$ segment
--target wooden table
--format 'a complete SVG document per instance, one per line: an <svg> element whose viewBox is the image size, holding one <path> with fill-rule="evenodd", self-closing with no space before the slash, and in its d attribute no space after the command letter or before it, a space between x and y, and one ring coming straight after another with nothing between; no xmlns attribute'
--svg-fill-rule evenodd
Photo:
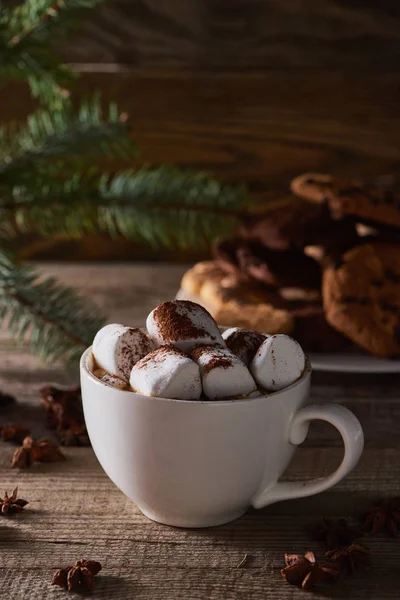
<svg viewBox="0 0 400 600"><path fill-rule="evenodd" d="M280 574L284 552L302 552L312 548L322 558L324 548L309 537L305 527L323 517L347 517L360 514L376 496L399 494L400 484L400 425L399 376L343 376L314 373L311 402L336 402L347 405L363 423L366 440L364 455L354 472L332 490L311 498L281 503L260 511L252 511L232 524L208 530L185 530L167 527L151 522L112 484L99 465L90 448L66 448L67 462L53 465L39 465L27 471L10 470L13 446L0 443L0 491L19 485L21 497L28 499L29 504L24 513L0 521L0 590L3 598L39 600L65 597L66 592L50 585L54 571L82 557L98 560L104 565L91 598L169 600L288 599L311 597L311 593L301 591L283 581ZM94 299L111 320L140 326L151 308L174 295L185 266L147 265L45 266L44 270L79 288ZM45 382L54 381L66 383L76 381L76 372L71 377L58 367L45 367L30 357L25 349L16 349L3 331L0 348L0 388L18 396L18 407L11 412L0 414L0 423L7 421L30 423L35 437L45 433L43 414L38 401L38 387ZM364 540L371 549L373 569L354 576L335 588L319 588L312 598L398 599L400 595L397 573L400 556L399 540L380 537ZM284 478L303 479L330 473L341 459L342 450L337 432L324 424L313 424L307 441L298 451ZM238 566L246 553L249 557L243 566Z"/></svg>

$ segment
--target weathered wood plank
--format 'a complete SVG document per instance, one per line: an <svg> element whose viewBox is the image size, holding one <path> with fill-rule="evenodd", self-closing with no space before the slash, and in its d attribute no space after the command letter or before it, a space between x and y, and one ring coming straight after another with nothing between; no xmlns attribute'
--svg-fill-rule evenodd
<svg viewBox="0 0 400 600"><path fill-rule="evenodd" d="M400 56L399 9L395 0L352 2L337 0L325 1L322 5L311 0L295 4L290 0L232 0L228 2L219 0L171 0L162 2L158 0L110 0L89 16L80 34L74 38L74 43L63 43L64 55L68 60L101 64L108 63L126 64L144 67L184 67L189 69L210 68L223 70L248 68L314 68L318 67L351 69L356 70L380 66L387 68L398 65Z"/></svg>
<svg viewBox="0 0 400 600"><path fill-rule="evenodd" d="M263 72L217 75L207 72L188 74L177 71L159 72L135 71L117 74L85 74L79 84L78 92L84 95L100 88L106 100L117 100L130 115L132 134L141 149L140 162L156 164L165 163L209 170L226 179L245 181L262 197L277 196L288 193L289 178L305 170L330 171L340 174L372 176L399 166L400 154L397 142L399 133L397 72L343 73L339 71L313 70L296 71L271 70ZM23 88L8 87L0 97L0 122L7 121L11 115L21 119L29 109L27 92Z"/></svg>
<svg viewBox="0 0 400 600"><path fill-rule="evenodd" d="M21 494L32 502L23 514L7 522L0 534L0 590L22 598L57 598L60 593L48 586L54 570L80 556L90 556L102 561L104 570L94 597L120 598L137 586L135 598L188 598L188 589L195 588L189 597L199 598L206 588L210 598L224 598L234 581L234 598L245 598L246 589L257 600L269 592L276 598L297 598L295 589L286 587L279 574L285 551L304 551L312 546L322 555L322 548L309 537L307 526L323 515L332 517L358 515L376 495L395 493L399 474L397 453L385 451L367 451L354 473L332 491L314 498L277 504L262 511L252 511L234 523L214 529L189 531L166 527L149 521L114 487L101 470L90 450L66 449L69 461L62 465L44 466L19 474L0 464L0 479L8 488L19 482ZM373 539L367 541L373 553L374 570L363 579L350 580L334 594L340 597L365 598L396 598L390 579L381 585L398 559L398 546L396 541ZM323 466L319 473L327 473L340 456L337 451L302 449L288 476L295 479L315 475L318 467ZM246 552L250 555L249 564L240 571L236 567ZM380 584L382 593L376 595Z"/></svg>

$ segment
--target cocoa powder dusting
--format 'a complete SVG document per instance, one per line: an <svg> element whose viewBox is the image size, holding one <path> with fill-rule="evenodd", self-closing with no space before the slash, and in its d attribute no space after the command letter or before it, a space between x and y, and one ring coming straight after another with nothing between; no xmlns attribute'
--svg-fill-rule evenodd
<svg viewBox="0 0 400 600"><path fill-rule="evenodd" d="M166 344L147 354L146 356L136 363L136 368L141 369L145 368L148 362L150 361L154 363L162 363L166 357L171 355L171 353L177 356L186 356L184 352L177 348L172 344Z"/></svg>
<svg viewBox="0 0 400 600"><path fill-rule="evenodd" d="M201 356L205 353L210 353L216 351L219 347L207 344L198 344L190 351L189 355L194 361L198 361Z"/></svg>
<svg viewBox="0 0 400 600"><path fill-rule="evenodd" d="M199 306L191 301L185 301L170 301L159 305L154 311L154 319L157 323L162 337L166 340L173 340L180 339L182 340L208 336L208 332L203 328L194 326L191 320L187 314L181 314L178 310L178 306L183 306L188 313L198 312ZM213 318L204 309L205 314L211 319Z"/></svg>
<svg viewBox="0 0 400 600"><path fill-rule="evenodd" d="M239 329L239 330L232 333L226 341L228 348L236 355L246 362L250 362L258 349L267 337L257 332L248 332Z"/></svg>
<svg viewBox="0 0 400 600"><path fill-rule="evenodd" d="M190 358L197 362L204 354L209 355L210 358L206 364L202 368L202 374L205 375L206 374L215 368L219 368L226 369L233 366L232 359L225 355L220 345L216 345L198 344L189 354Z"/></svg>
<svg viewBox="0 0 400 600"><path fill-rule="evenodd" d="M216 368L227 369L233 366L232 362L229 358L222 356L218 356L216 357L211 359L203 368L203 375L207 374L208 373L212 370Z"/></svg>

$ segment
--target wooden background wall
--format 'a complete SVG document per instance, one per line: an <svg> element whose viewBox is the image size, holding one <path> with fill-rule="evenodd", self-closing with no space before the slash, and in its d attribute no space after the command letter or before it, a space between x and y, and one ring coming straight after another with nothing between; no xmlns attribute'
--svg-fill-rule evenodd
<svg viewBox="0 0 400 600"><path fill-rule="evenodd" d="M61 49L64 57L82 73L81 90L100 88L107 97L116 99L129 113L134 135L141 149L143 162L176 164L208 170L227 180L245 180L259 199L287 193L289 177L305 170L330 171L339 174L370 176L398 171L400 164L399 74L400 70L400 2L396 0L110 0L92 14L81 31ZM91 249L86 243L77 251L67 244L71 257L86 256L88 252L100 257L131 253L126 245ZM1 119L10 112L21 114L28 109L27 98L21 93L17 98L4 94L0 98ZM41 255L40 245L28 248L27 255Z"/></svg>

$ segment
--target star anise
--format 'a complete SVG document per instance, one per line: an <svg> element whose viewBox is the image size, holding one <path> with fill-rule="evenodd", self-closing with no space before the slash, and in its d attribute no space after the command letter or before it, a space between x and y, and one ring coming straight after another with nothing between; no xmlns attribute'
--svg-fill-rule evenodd
<svg viewBox="0 0 400 600"><path fill-rule="evenodd" d="M8 425L0 428L0 435L1 439L5 442L13 442L22 443L25 437L26 437L30 434L30 430L28 427L16 425Z"/></svg>
<svg viewBox="0 0 400 600"><path fill-rule="evenodd" d="M28 503L26 500L17 498L18 492L18 486L12 492L11 496L8 496L7 490L4 493L4 498L0 498L0 515L9 515L18 512L22 511L23 509Z"/></svg>
<svg viewBox="0 0 400 600"><path fill-rule="evenodd" d="M69 590L80 589L78 588L90 590L94 588L94 577L99 573L103 566L99 562L83 559L76 561L75 565L60 569L54 576L52 584L67 588Z"/></svg>
<svg viewBox="0 0 400 600"><path fill-rule="evenodd" d="M370 568L370 552L369 548L361 544L355 543L346 547L330 550L325 553L326 558L333 562L336 562L340 565L341 569L354 574L355 570Z"/></svg>
<svg viewBox="0 0 400 600"><path fill-rule="evenodd" d="M81 397L81 392L79 387L69 388L64 388L48 385L41 387L41 403L47 411L47 426L51 429L55 429L62 445L75 446L90 446L90 441L87 435L84 421Z"/></svg>
<svg viewBox="0 0 400 600"><path fill-rule="evenodd" d="M22 446L16 449L12 461L12 468L30 468L34 462L42 462L46 463L59 462L65 460L65 457L58 446L50 440L45 439L35 440L30 437L26 437L23 441Z"/></svg>
<svg viewBox="0 0 400 600"><path fill-rule="evenodd" d="M350 527L345 519L332 520L324 518L322 521L316 523L309 527L309 531L314 538L319 541L323 541L326 545L327 550L335 549L341 546L346 546L350 544L358 537L359 537L363 534L355 528Z"/></svg>
<svg viewBox="0 0 400 600"><path fill-rule="evenodd" d="M16 402L15 397L9 394L4 393L0 391L0 408L6 408L15 403Z"/></svg>
<svg viewBox="0 0 400 600"><path fill-rule="evenodd" d="M40 401L47 413L47 424L50 429L66 429L83 424L83 414L80 387L68 388L57 387L52 385L45 385L40 390L41 397Z"/></svg>
<svg viewBox="0 0 400 600"><path fill-rule="evenodd" d="M58 432L61 444L65 446L90 446L90 441L86 429L85 425L79 425L68 429L60 430Z"/></svg>
<svg viewBox="0 0 400 600"><path fill-rule="evenodd" d="M385 530L391 536L396 537L400 531L400 497L394 497L392 498L379 500L373 505L363 517L363 530L370 534L375 535Z"/></svg>
<svg viewBox="0 0 400 600"><path fill-rule="evenodd" d="M318 583L324 583L333 584L337 582L340 576L340 565L336 562L329 562L318 564L315 556L313 552L307 551L304 556L295 554L285 554L285 561L287 566L281 570L281 574L287 581L290 585L296 585L305 589L309 589L313 587Z"/></svg>

